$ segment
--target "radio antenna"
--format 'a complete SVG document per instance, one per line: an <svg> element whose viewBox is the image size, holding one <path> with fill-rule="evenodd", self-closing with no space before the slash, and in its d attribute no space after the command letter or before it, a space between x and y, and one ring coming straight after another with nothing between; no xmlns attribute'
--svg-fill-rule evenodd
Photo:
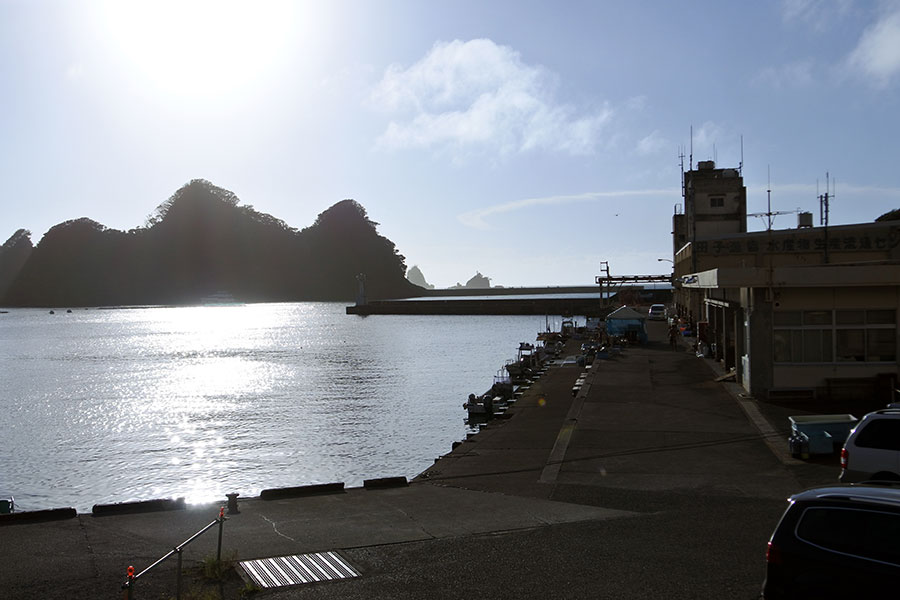
<svg viewBox="0 0 900 600"><path fill-rule="evenodd" d="M767 211L758 213L748 213L747 216L750 216L764 218L766 223L766 230L771 231L774 225L775 217L790 214L801 213L800 209L788 211L773 211L771 203L771 185L770 166L767 164L767 177L768 181L767 190Z"/></svg>
<svg viewBox="0 0 900 600"><path fill-rule="evenodd" d="M826 190L824 195L818 195L820 206L820 223L824 228L823 232L824 242L824 263L829 264L829 248L828 233L830 201L834 197L833 193L829 194L829 187L830 175L826 171ZM817 193L818 191L818 179L817 181Z"/></svg>
<svg viewBox="0 0 900 600"><path fill-rule="evenodd" d="M693 127L691 124L690 131L690 147L689 164L690 170L693 170Z"/></svg>
<svg viewBox="0 0 900 600"><path fill-rule="evenodd" d="M820 205L820 225L821 225L827 228L829 224L830 200L833 200L834 196L833 189L833 182L830 181L830 174L826 171L826 190L824 194L818 194L819 188L817 179L817 192Z"/></svg>

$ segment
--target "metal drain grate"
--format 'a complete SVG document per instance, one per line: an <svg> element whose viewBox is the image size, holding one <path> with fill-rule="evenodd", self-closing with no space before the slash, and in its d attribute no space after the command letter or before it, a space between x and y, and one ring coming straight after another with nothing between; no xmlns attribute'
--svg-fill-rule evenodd
<svg viewBox="0 0 900 600"><path fill-rule="evenodd" d="M263 588L269 588L357 577L361 574L342 557L334 551L317 553L285 556L245 561L239 563L255 584Z"/></svg>

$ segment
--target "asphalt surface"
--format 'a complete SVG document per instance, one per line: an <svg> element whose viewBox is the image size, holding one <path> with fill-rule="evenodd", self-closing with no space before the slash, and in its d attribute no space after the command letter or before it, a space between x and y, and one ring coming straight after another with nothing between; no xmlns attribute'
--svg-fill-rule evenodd
<svg viewBox="0 0 900 600"><path fill-rule="evenodd" d="M360 572L360 577L267 590L258 596L278 600L309 598L757 598L763 577L766 542L784 509L787 495L808 487L837 481L837 458L798 461L787 455L786 412L803 412L742 397L740 386L716 381L718 365L694 355L685 344L673 350L665 340L666 324L649 322L651 341L584 368L573 364L552 366L517 402L508 419L496 419L405 486L363 489L275 500L239 499L240 514L229 515L223 527L223 554L243 560L335 550ZM64 520L0 526L0 598L120 598L127 565L134 565L138 572L217 517L219 505L170 511L97 517L87 514ZM175 562L173 558L136 581L133 598L175 597ZM216 553L216 526L184 550L186 568ZM237 597L243 583L234 576L222 586L225 598ZM580 377L585 381L576 394L571 390ZM188 574L185 589L197 578Z"/></svg>

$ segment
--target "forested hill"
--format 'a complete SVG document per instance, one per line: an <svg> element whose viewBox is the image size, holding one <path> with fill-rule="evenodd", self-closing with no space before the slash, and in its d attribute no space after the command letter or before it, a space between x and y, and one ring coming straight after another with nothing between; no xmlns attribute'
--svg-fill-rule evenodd
<svg viewBox="0 0 900 600"><path fill-rule="evenodd" d="M330 300L350 301L356 298L358 274L365 274L368 298L386 298L418 295L422 290L405 280L406 264L392 242L377 233L376 224L368 219L365 209L354 200L343 200L320 214L312 226L299 231L272 216L241 205L235 195L204 180L192 180L156 209L145 226L125 232L112 229L86 218L64 222L51 228L35 248L26 230L18 230L0 250L0 305L38 307L191 304L222 291L241 302Z"/></svg>

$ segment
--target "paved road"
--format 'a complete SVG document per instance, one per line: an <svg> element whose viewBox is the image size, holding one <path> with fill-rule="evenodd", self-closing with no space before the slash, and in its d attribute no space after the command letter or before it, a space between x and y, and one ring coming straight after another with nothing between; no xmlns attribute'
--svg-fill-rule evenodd
<svg viewBox="0 0 900 600"><path fill-rule="evenodd" d="M665 341L665 324L650 323L651 342L585 369L574 365L553 367L518 401L511 418L494 422L405 486L278 500L244 500L225 526L224 548L245 559L337 549L363 575L354 579L279 589L264 596L272 599L315 598L755 598L763 578L765 543L785 506L784 497L804 487L837 478L832 464L807 465L774 451L742 406L736 390L714 381L714 370L683 347L672 351ZM213 519L216 506L179 511L102 517L84 515L64 521L0 527L0 586L4 598L117 598L126 565L134 564L139 570ZM135 598L174 597L173 564L142 578ZM185 559L192 564L215 550L215 534L208 534L190 547ZM585 385L573 396L572 387L583 376ZM783 423L772 423L780 440Z"/></svg>

